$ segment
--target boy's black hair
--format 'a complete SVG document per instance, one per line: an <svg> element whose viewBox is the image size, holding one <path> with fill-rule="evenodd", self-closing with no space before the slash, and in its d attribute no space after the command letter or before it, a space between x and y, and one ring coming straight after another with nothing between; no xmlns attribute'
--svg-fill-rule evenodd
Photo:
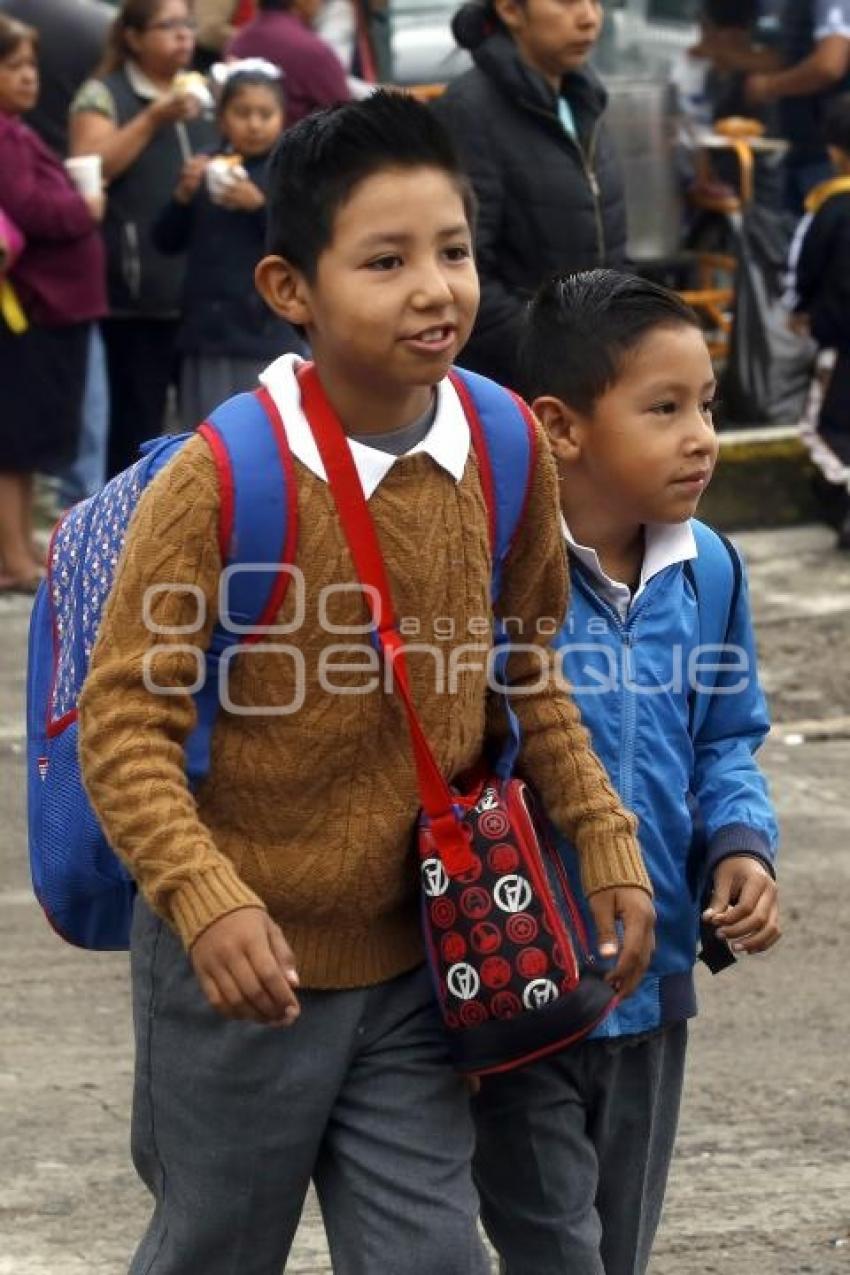
<svg viewBox="0 0 850 1275"><path fill-rule="evenodd" d="M647 280L609 270L601 269L578 274L557 276L540 289L527 310L518 353L521 392L531 401L542 396L554 396L585 416L591 416L598 399L616 382L625 356L651 331L661 326L701 326L697 315L675 293Z"/></svg>
<svg viewBox="0 0 850 1275"><path fill-rule="evenodd" d="M474 222L475 206L471 188L449 134L430 109L407 94L379 91L363 101L339 104L309 116L283 134L269 164L267 251L285 258L312 281L320 255L331 242L336 214L362 180L386 169L434 168L443 172L457 186L471 228Z"/></svg>
<svg viewBox="0 0 850 1275"><path fill-rule="evenodd" d="M844 93L831 99L825 112L823 126L823 139L825 144L839 149L850 157L850 94Z"/></svg>

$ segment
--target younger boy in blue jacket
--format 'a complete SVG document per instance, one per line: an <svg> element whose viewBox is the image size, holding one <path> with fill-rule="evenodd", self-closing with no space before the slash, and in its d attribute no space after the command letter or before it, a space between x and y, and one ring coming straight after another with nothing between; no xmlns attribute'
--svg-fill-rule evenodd
<svg viewBox="0 0 850 1275"><path fill-rule="evenodd" d="M554 279L539 292L528 313L521 354L525 390L549 436L559 469L564 534L571 562L570 611L554 643L594 743L624 803L639 815L639 836L654 889L658 917L654 958L635 995L620 1004L586 1042L516 1073L484 1078L477 1101L476 1175L486 1227L510 1275L638 1275L646 1268L661 1209L680 1105L688 1020L696 1011L693 977L700 923L721 954L764 952L780 938L773 866L777 832L765 782L752 756L769 728L760 688L746 588L719 538L691 520L714 466L718 445L712 421L715 375L696 316L674 294L642 280L602 270ZM740 584L711 600L728 614L723 655L710 647L719 638L700 631L700 590L711 553ZM568 871L575 871L575 853L563 840L559 845ZM704 835L694 837L695 809Z"/></svg>

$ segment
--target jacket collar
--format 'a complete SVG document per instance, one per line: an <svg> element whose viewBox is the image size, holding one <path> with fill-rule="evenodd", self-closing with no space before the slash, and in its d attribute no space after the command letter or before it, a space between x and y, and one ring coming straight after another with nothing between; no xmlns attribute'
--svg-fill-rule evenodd
<svg viewBox="0 0 850 1275"><path fill-rule="evenodd" d="M472 54L476 66L508 96L526 109L549 114L561 130L556 95L547 80L523 61L513 40L505 32L497 31L485 39ZM604 111L609 96L593 72L587 68L564 75L562 82L562 94L567 97L579 116L589 116L594 119Z"/></svg>
<svg viewBox="0 0 850 1275"><path fill-rule="evenodd" d="M673 524L646 524L644 530L645 548L638 589L633 593L626 584L614 580L606 574L594 547L579 544L571 534L567 521L562 515L562 530L569 551L591 576L599 594L619 615L622 621L626 620L630 608L642 594L651 580L669 567L695 558L699 555L690 521Z"/></svg>
<svg viewBox="0 0 850 1275"><path fill-rule="evenodd" d="M850 176L846 175L832 178L825 181L814 187L809 193L805 201L805 208L808 213L817 214L825 203L833 196L850 193Z"/></svg>

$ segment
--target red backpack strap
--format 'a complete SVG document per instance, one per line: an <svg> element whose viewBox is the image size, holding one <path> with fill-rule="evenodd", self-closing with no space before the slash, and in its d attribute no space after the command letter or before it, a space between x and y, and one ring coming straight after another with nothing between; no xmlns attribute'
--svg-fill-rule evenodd
<svg viewBox="0 0 850 1275"><path fill-rule="evenodd" d="M454 809L454 799L427 740L412 698L403 640L397 626L390 586L381 549L349 445L337 416L326 395L313 365L303 365L298 374L305 413L317 445L352 558L372 616L375 642L384 659L389 663L408 720L422 804L450 875L455 875L474 866L469 844Z"/></svg>

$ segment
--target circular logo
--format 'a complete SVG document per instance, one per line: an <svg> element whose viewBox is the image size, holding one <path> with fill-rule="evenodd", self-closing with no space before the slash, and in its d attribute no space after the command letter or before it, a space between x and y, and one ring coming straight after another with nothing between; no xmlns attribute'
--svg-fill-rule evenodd
<svg viewBox="0 0 850 1275"><path fill-rule="evenodd" d="M492 901L487 891L480 887L472 886L463 891L460 900L460 907L465 916L473 920L477 920L486 917L492 909Z"/></svg>
<svg viewBox="0 0 850 1275"><path fill-rule="evenodd" d="M543 1008L557 1000L559 994L556 984L550 979L541 978L535 980L527 985L523 993L523 1002L527 1009L531 1010Z"/></svg>
<svg viewBox="0 0 850 1275"><path fill-rule="evenodd" d="M489 1016L486 1007L479 1001L471 1001L464 1004L460 1010L460 1018L465 1027L474 1027L479 1025L486 1021Z"/></svg>
<svg viewBox="0 0 850 1275"><path fill-rule="evenodd" d="M480 979L473 966L463 961L452 966L447 973L447 985L449 992L459 1000L464 1001L472 1000L477 994L480 986Z"/></svg>
<svg viewBox="0 0 850 1275"><path fill-rule="evenodd" d="M509 917L506 923L506 931L510 940L517 945L524 946L532 942L538 937L539 927L535 918L525 912Z"/></svg>
<svg viewBox="0 0 850 1275"><path fill-rule="evenodd" d="M510 822L506 814L501 810L484 811L479 817L478 824L480 830L484 836L491 840L497 840L504 837L510 829Z"/></svg>
<svg viewBox="0 0 850 1275"><path fill-rule="evenodd" d="M449 887L449 881L443 862L437 858L430 858L423 861L421 865L421 873L423 890L428 897L437 897L446 893Z"/></svg>
<svg viewBox="0 0 850 1275"><path fill-rule="evenodd" d="M517 968L523 977L527 979L540 979L546 972L549 965L549 960L546 954L542 949L534 947L526 947L519 954L516 961Z"/></svg>
<svg viewBox="0 0 850 1275"><path fill-rule="evenodd" d="M510 991L500 991L490 1000L490 1006L493 1016L499 1019L511 1019L521 1012L522 1006L520 998Z"/></svg>
<svg viewBox="0 0 850 1275"><path fill-rule="evenodd" d="M443 959L448 963L454 963L462 960L466 953L467 945L462 935L455 931L451 931L443 936L440 944L440 948Z"/></svg>
<svg viewBox="0 0 850 1275"><path fill-rule="evenodd" d="M481 877L483 869L481 861L476 855L473 860L473 866L466 871L456 875L455 880L464 884L474 884Z"/></svg>
<svg viewBox="0 0 850 1275"><path fill-rule="evenodd" d="M430 908L431 917L434 924L441 929L448 929L455 923L457 912L454 904L450 899L438 898L431 903Z"/></svg>
<svg viewBox="0 0 850 1275"><path fill-rule="evenodd" d="M485 986L492 989L498 989L506 987L510 983L512 973L510 963L500 956L489 956L483 962L481 968L481 979Z"/></svg>
<svg viewBox="0 0 850 1275"><path fill-rule="evenodd" d="M531 886L525 877L515 874L500 877L493 889L493 897L496 904L503 912L516 913L524 912L532 902L533 894Z"/></svg>
<svg viewBox="0 0 850 1275"><path fill-rule="evenodd" d="M498 927L491 922L483 921L475 924L472 928L470 935L470 940L473 950L480 955L487 955L494 952L501 946L502 936Z"/></svg>
<svg viewBox="0 0 850 1275"><path fill-rule="evenodd" d="M520 862L520 856L514 847L506 843L502 843L492 847L488 854L488 862L491 870L500 875L511 873L516 870Z"/></svg>

